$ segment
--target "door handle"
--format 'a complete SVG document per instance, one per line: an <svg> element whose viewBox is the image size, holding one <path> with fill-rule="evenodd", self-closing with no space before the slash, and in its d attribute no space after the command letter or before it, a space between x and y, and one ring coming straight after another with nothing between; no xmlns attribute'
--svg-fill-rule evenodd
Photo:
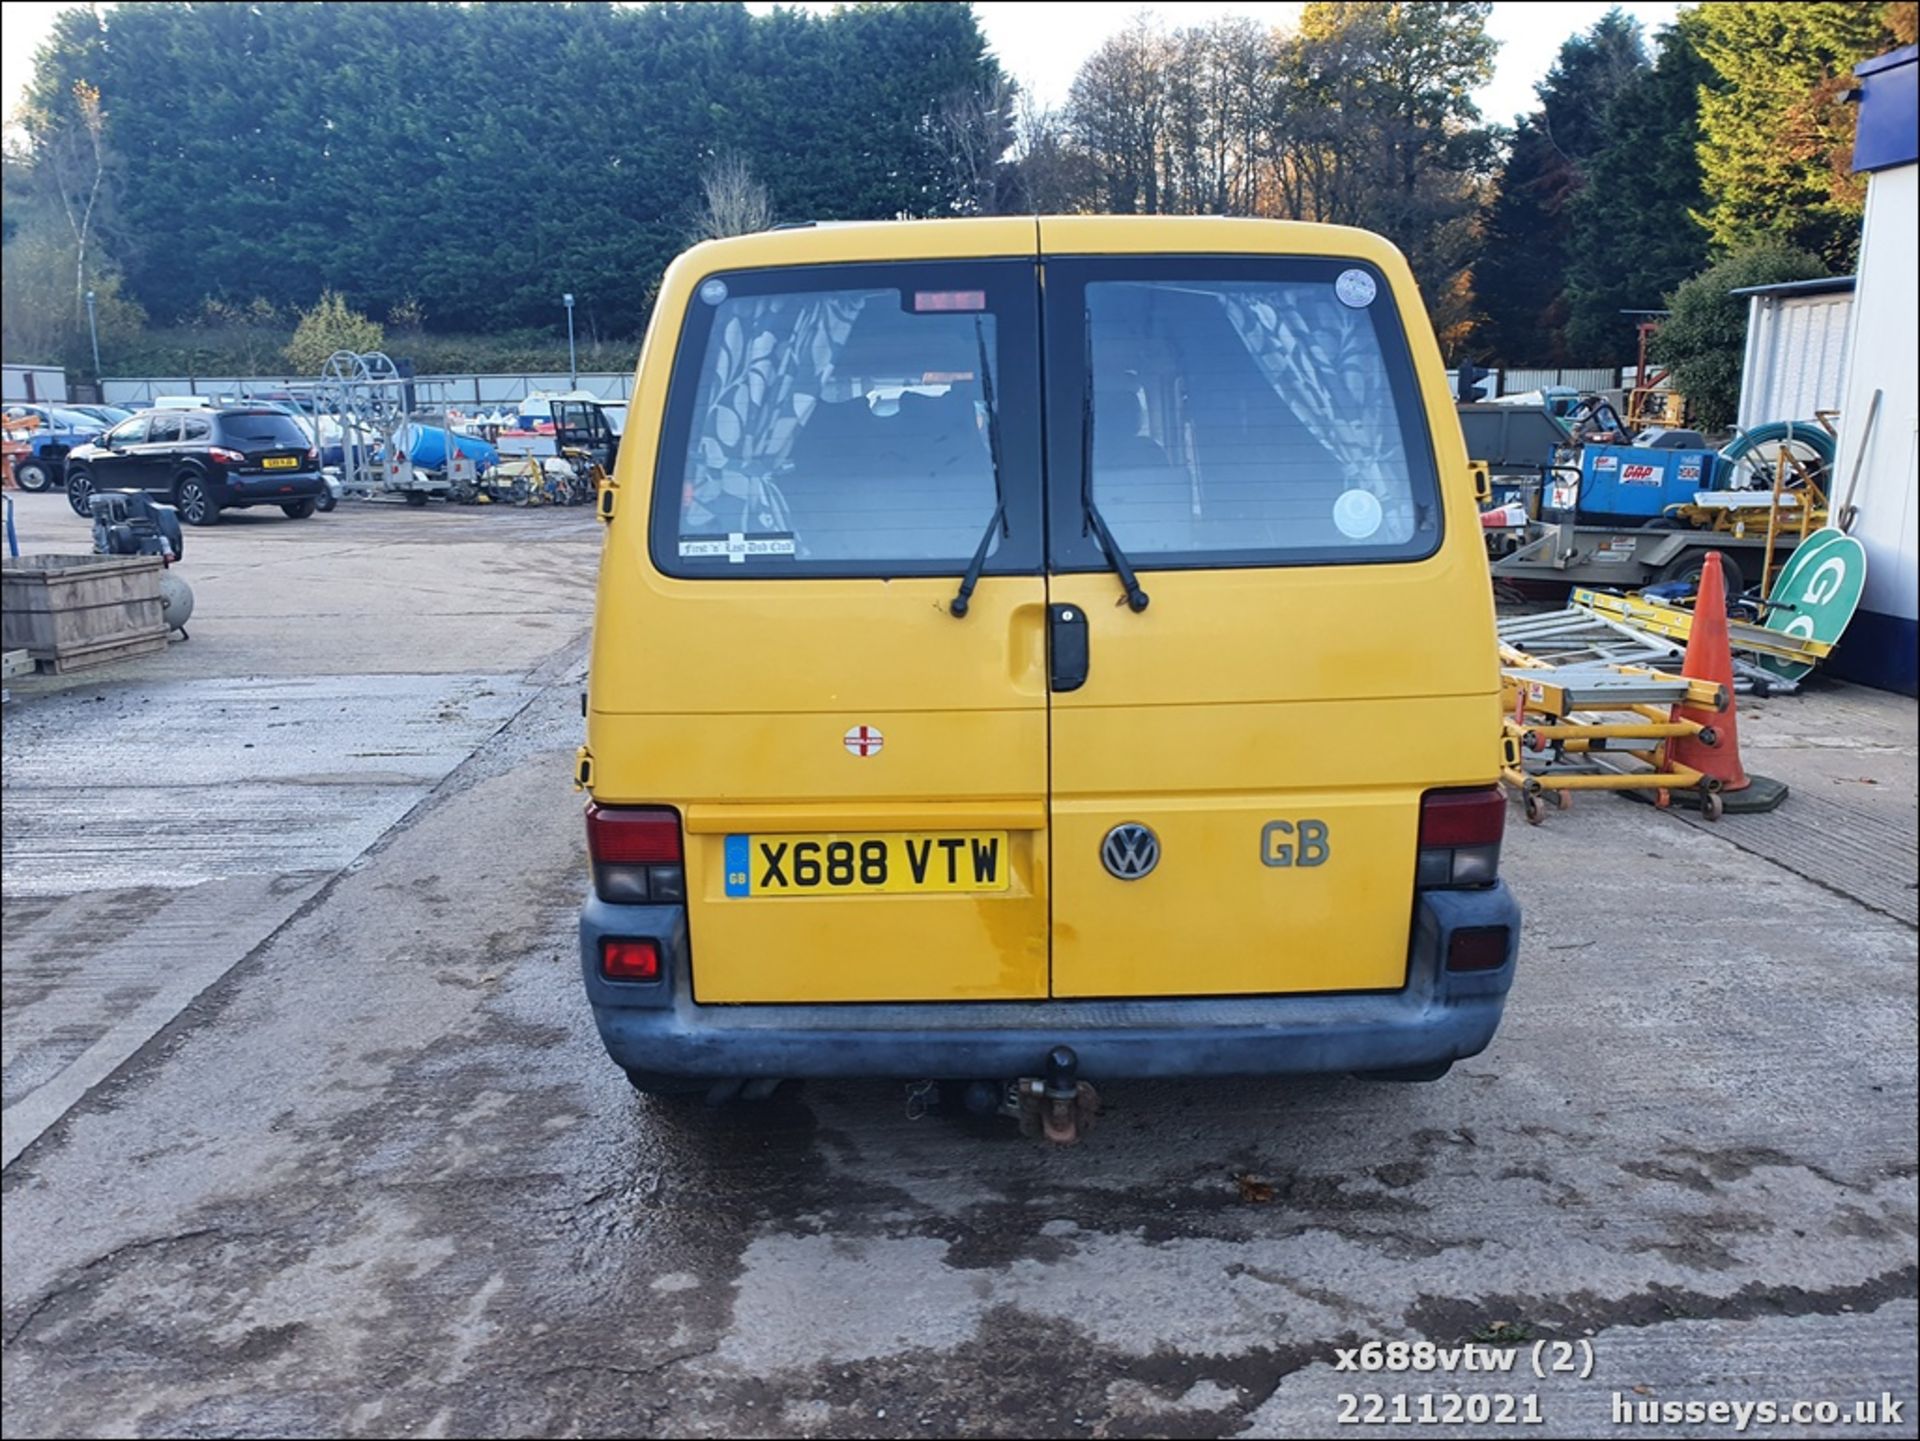
<svg viewBox="0 0 1920 1441"><path fill-rule="evenodd" d="M1079 689L1087 678L1090 659L1088 630L1084 608L1073 604L1051 604L1049 608L1048 646L1050 685L1054 692L1067 692Z"/></svg>

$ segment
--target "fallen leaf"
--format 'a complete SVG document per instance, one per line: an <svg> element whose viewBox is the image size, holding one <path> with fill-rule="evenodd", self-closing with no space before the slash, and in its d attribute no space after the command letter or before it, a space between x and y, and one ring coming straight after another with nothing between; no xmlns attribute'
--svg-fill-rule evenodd
<svg viewBox="0 0 1920 1441"><path fill-rule="evenodd" d="M1242 1173L1235 1178L1242 1202L1257 1204L1269 1203L1274 1199L1275 1191L1273 1183L1249 1173Z"/></svg>

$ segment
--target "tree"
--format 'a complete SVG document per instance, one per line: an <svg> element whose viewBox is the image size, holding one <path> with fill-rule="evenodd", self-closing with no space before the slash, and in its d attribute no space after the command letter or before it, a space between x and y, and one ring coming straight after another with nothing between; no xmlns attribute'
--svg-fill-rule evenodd
<svg viewBox="0 0 1920 1441"><path fill-rule="evenodd" d="M702 204L701 170L714 156L737 154L765 186L773 213L819 219L949 214L982 205L993 167L959 178L930 123L945 96L994 93L1000 77L970 5L853 4L827 15L785 6L758 15L739 5L602 4L483 7L373 0L351 6L134 4L64 11L37 61L28 101L50 124L27 132L29 174L52 162L56 140L84 162L91 139L75 103L75 81L99 88L105 173L87 242L86 274L104 250L125 266L128 288L167 326L192 321L207 297L241 307L260 297L285 313L327 290L346 291L373 316L419 296L435 332L562 330L561 290L572 290L588 336L636 336L644 327L661 270L686 243L687 217ZM218 56L216 83L180 83L206 69ZM138 174L139 185L114 185L117 173ZM8 194L7 229L21 223Z"/></svg>
<svg viewBox="0 0 1920 1441"><path fill-rule="evenodd" d="M1109 38L1083 63L1072 84L1066 108L1071 136L1088 159L1095 207L1115 214L1157 213L1162 209L1160 192L1161 156L1167 121L1167 38L1156 21L1142 14L1120 33Z"/></svg>
<svg viewBox="0 0 1920 1441"><path fill-rule="evenodd" d="M1852 66L1895 45L1898 26L1911 33L1911 5L1889 6L1833 0L1829 3L1764 4L1741 1L1701 6L1688 30L1714 77L1700 92L1700 161L1707 204L1699 214L1715 247L1723 252L1768 240L1816 253L1835 271L1850 270L1857 252L1865 189L1850 170L1855 111L1849 100Z"/></svg>
<svg viewBox="0 0 1920 1441"><path fill-rule="evenodd" d="M1276 75L1273 33L1244 17L1221 17L1205 25L1177 30L1167 43L1167 123L1162 145L1160 189L1163 209L1178 213L1257 214L1262 204L1261 161L1265 128L1272 110Z"/></svg>
<svg viewBox="0 0 1920 1441"><path fill-rule="evenodd" d="M1554 311L1564 295L1566 255L1558 204L1567 189L1567 164L1535 119L1522 118L1516 123L1494 199L1485 216L1483 251L1475 272L1476 295L1484 316L1477 335L1496 360L1507 366L1535 366L1556 364L1561 348L1554 334Z"/></svg>
<svg viewBox="0 0 1920 1441"><path fill-rule="evenodd" d="M766 186L756 179L748 162L736 152L727 152L711 161L702 171L700 179L704 199L694 219L694 237L703 240L751 233L767 229L773 224L773 210Z"/></svg>
<svg viewBox="0 0 1920 1441"><path fill-rule="evenodd" d="M91 335L84 310L76 317L71 300L77 248L62 219L49 211L28 209L17 219L4 247L5 283L0 289L0 331L8 359L63 366L82 373L93 370ZM112 263L96 254L87 283L95 295L94 323L98 334L103 365L110 365L147 325L145 311L123 294L121 274Z"/></svg>
<svg viewBox="0 0 1920 1441"><path fill-rule="evenodd" d="M1636 322L1622 311L1659 308L1660 298L1707 265L1707 236L1695 216L1705 205L1697 151L1699 90L1713 75L1686 34L1700 12L1693 10L1660 36L1657 63L1623 88L1606 109L1604 141L1589 163L1587 180L1570 207L1566 288L1569 305L1565 347L1572 362L1613 364L1633 352Z"/></svg>
<svg viewBox="0 0 1920 1441"><path fill-rule="evenodd" d="M1471 324L1469 263L1477 246L1476 221L1493 147L1471 95L1491 77L1496 44L1484 29L1491 7L1483 3L1372 4L1351 0L1306 5L1280 92L1276 164L1292 177L1281 186L1291 212L1307 218L1362 225L1383 233L1403 250L1421 286L1444 346L1457 346Z"/></svg>
<svg viewBox="0 0 1920 1441"><path fill-rule="evenodd" d="M58 91L29 97L20 110L20 122L27 141L27 153L19 158L34 203L44 204L59 214L70 236L73 317L77 325L84 320L86 291L89 287L89 263L103 212L110 164L106 135L106 118L98 86L82 76Z"/></svg>
<svg viewBox="0 0 1920 1441"><path fill-rule="evenodd" d="M1560 365L1569 360L1565 331L1569 312L1568 282L1573 209L1588 185L1594 162L1611 134L1607 118L1617 97L1646 73L1646 56L1639 26L1616 8L1562 45L1556 62L1536 88L1540 108L1517 124L1486 225L1484 254L1476 269L1476 287L1486 318L1483 334L1498 358L1510 365Z"/></svg>
<svg viewBox="0 0 1920 1441"><path fill-rule="evenodd" d="M1009 208L1032 214L1057 214L1077 210L1090 203L1094 184L1085 153L1073 144L1064 112L1039 106L1030 94L1022 93L1017 99L1013 118L1012 187Z"/></svg>
<svg viewBox="0 0 1920 1441"><path fill-rule="evenodd" d="M1013 144L1013 113L1016 87L1010 79L996 72L982 84L957 88L941 98L929 120L935 144L947 160L948 173L945 186L952 212L964 215L992 215L1002 210L1003 193L1012 183L1005 160Z"/></svg>
<svg viewBox="0 0 1920 1441"><path fill-rule="evenodd" d="M85 147L51 145L46 167L53 172L64 211L74 239L76 313L84 308L88 251L107 167L104 137L104 117L99 89L84 80L76 80L71 88L80 136ZM77 150L78 160L69 158Z"/></svg>
<svg viewBox="0 0 1920 1441"><path fill-rule="evenodd" d="M302 312L292 338L285 348L286 359L296 372L317 376L331 354L341 350L364 352L380 350L384 343L384 329L379 323L351 308L340 294L328 289L313 307Z"/></svg>
<svg viewBox="0 0 1920 1441"><path fill-rule="evenodd" d="M1681 284L1667 300L1671 312L1652 341L1653 358L1670 367L1672 386L1686 397L1697 421L1704 429L1719 429L1732 423L1737 411L1749 307L1748 297L1732 294L1735 289L1816 278L1825 273L1825 262L1810 254L1777 245L1764 245L1737 253Z"/></svg>

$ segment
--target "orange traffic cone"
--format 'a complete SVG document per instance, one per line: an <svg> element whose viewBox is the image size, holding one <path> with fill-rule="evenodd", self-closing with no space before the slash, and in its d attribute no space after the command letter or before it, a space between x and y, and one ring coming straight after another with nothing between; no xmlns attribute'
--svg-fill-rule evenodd
<svg viewBox="0 0 1920 1441"><path fill-rule="evenodd" d="M1712 728L1716 739L1710 745L1695 737L1676 738L1668 742L1668 761L1692 768L1719 780L1723 793L1745 790L1751 783L1740 762L1733 672L1721 554L1715 550L1706 555L1699 581L1682 673L1691 679L1711 681L1722 687L1728 699L1725 711L1715 712L1699 706L1680 704L1672 708L1670 720L1691 720Z"/></svg>

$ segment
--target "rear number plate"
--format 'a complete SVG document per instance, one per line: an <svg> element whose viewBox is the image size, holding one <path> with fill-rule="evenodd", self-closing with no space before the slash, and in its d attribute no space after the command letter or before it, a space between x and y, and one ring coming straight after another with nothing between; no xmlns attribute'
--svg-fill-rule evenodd
<svg viewBox="0 0 1920 1441"><path fill-rule="evenodd" d="M263 462L263 468L274 469L294 468L299 464L296 457L268 457Z"/></svg>
<svg viewBox="0 0 1920 1441"><path fill-rule="evenodd" d="M725 890L728 897L800 896L830 894L1000 892L1009 888L1010 861L1005 831L927 833L728 835L725 841Z"/></svg>

